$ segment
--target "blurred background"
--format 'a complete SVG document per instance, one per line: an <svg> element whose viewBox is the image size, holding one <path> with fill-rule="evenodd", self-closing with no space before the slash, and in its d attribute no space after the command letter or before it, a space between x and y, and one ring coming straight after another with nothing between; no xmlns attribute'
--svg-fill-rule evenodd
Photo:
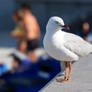
<svg viewBox="0 0 92 92"><path fill-rule="evenodd" d="M63 18L66 24L70 26L70 32L80 36L85 40L92 43L92 1L90 0L0 0L0 92L27 92L37 92L42 88L52 79L61 71L63 71L63 63L62 65L62 69L60 69L60 62L56 60L53 59L46 54L43 48L43 44L42 41L46 30L46 26L48 19L52 16L58 16Z"/></svg>

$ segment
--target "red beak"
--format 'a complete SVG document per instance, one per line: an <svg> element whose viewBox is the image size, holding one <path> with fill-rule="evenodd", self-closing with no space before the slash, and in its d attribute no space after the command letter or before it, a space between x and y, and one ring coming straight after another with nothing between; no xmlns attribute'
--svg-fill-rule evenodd
<svg viewBox="0 0 92 92"><path fill-rule="evenodd" d="M70 27L66 25L62 26L67 30L70 30Z"/></svg>

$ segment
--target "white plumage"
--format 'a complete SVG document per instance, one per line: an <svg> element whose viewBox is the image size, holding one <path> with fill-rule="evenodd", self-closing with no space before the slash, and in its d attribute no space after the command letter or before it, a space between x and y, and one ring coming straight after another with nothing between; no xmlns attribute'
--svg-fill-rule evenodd
<svg viewBox="0 0 92 92"><path fill-rule="evenodd" d="M47 53L52 57L58 60L63 61L76 61L80 59L80 58L89 54L92 52L92 45L89 43L85 41L81 38L78 36L71 33L67 33L61 30L64 28L64 23L62 19L58 17L51 17L48 22L47 26L46 27L46 33L43 41L44 47Z"/></svg>

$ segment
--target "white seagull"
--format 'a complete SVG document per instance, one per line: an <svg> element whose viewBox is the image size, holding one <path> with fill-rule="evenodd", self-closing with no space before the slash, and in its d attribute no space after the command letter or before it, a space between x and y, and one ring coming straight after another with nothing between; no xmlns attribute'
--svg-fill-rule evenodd
<svg viewBox="0 0 92 92"><path fill-rule="evenodd" d="M65 75L63 81L67 81L70 80L71 76L72 61L78 61L80 58L92 53L92 45L89 43L85 41L80 37L74 34L65 32L62 30L65 29L69 30L69 27L65 25L63 19L59 17L55 16L53 17L51 17L48 22L46 28L46 33L44 38L43 43L45 50L48 54L49 55L55 59L60 60L58 61L63 61L65 65ZM68 62L69 64L69 73L67 76ZM56 80L59 82L62 82L62 78L60 78Z"/></svg>

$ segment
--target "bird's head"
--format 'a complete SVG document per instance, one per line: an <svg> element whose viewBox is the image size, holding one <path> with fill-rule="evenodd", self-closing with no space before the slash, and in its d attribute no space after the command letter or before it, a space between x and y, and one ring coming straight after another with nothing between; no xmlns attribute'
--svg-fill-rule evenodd
<svg viewBox="0 0 92 92"><path fill-rule="evenodd" d="M51 17L48 22L47 24L47 28L51 28L51 27L58 30L63 29L69 30L69 26L65 25L63 19L59 17L55 16L53 17Z"/></svg>

